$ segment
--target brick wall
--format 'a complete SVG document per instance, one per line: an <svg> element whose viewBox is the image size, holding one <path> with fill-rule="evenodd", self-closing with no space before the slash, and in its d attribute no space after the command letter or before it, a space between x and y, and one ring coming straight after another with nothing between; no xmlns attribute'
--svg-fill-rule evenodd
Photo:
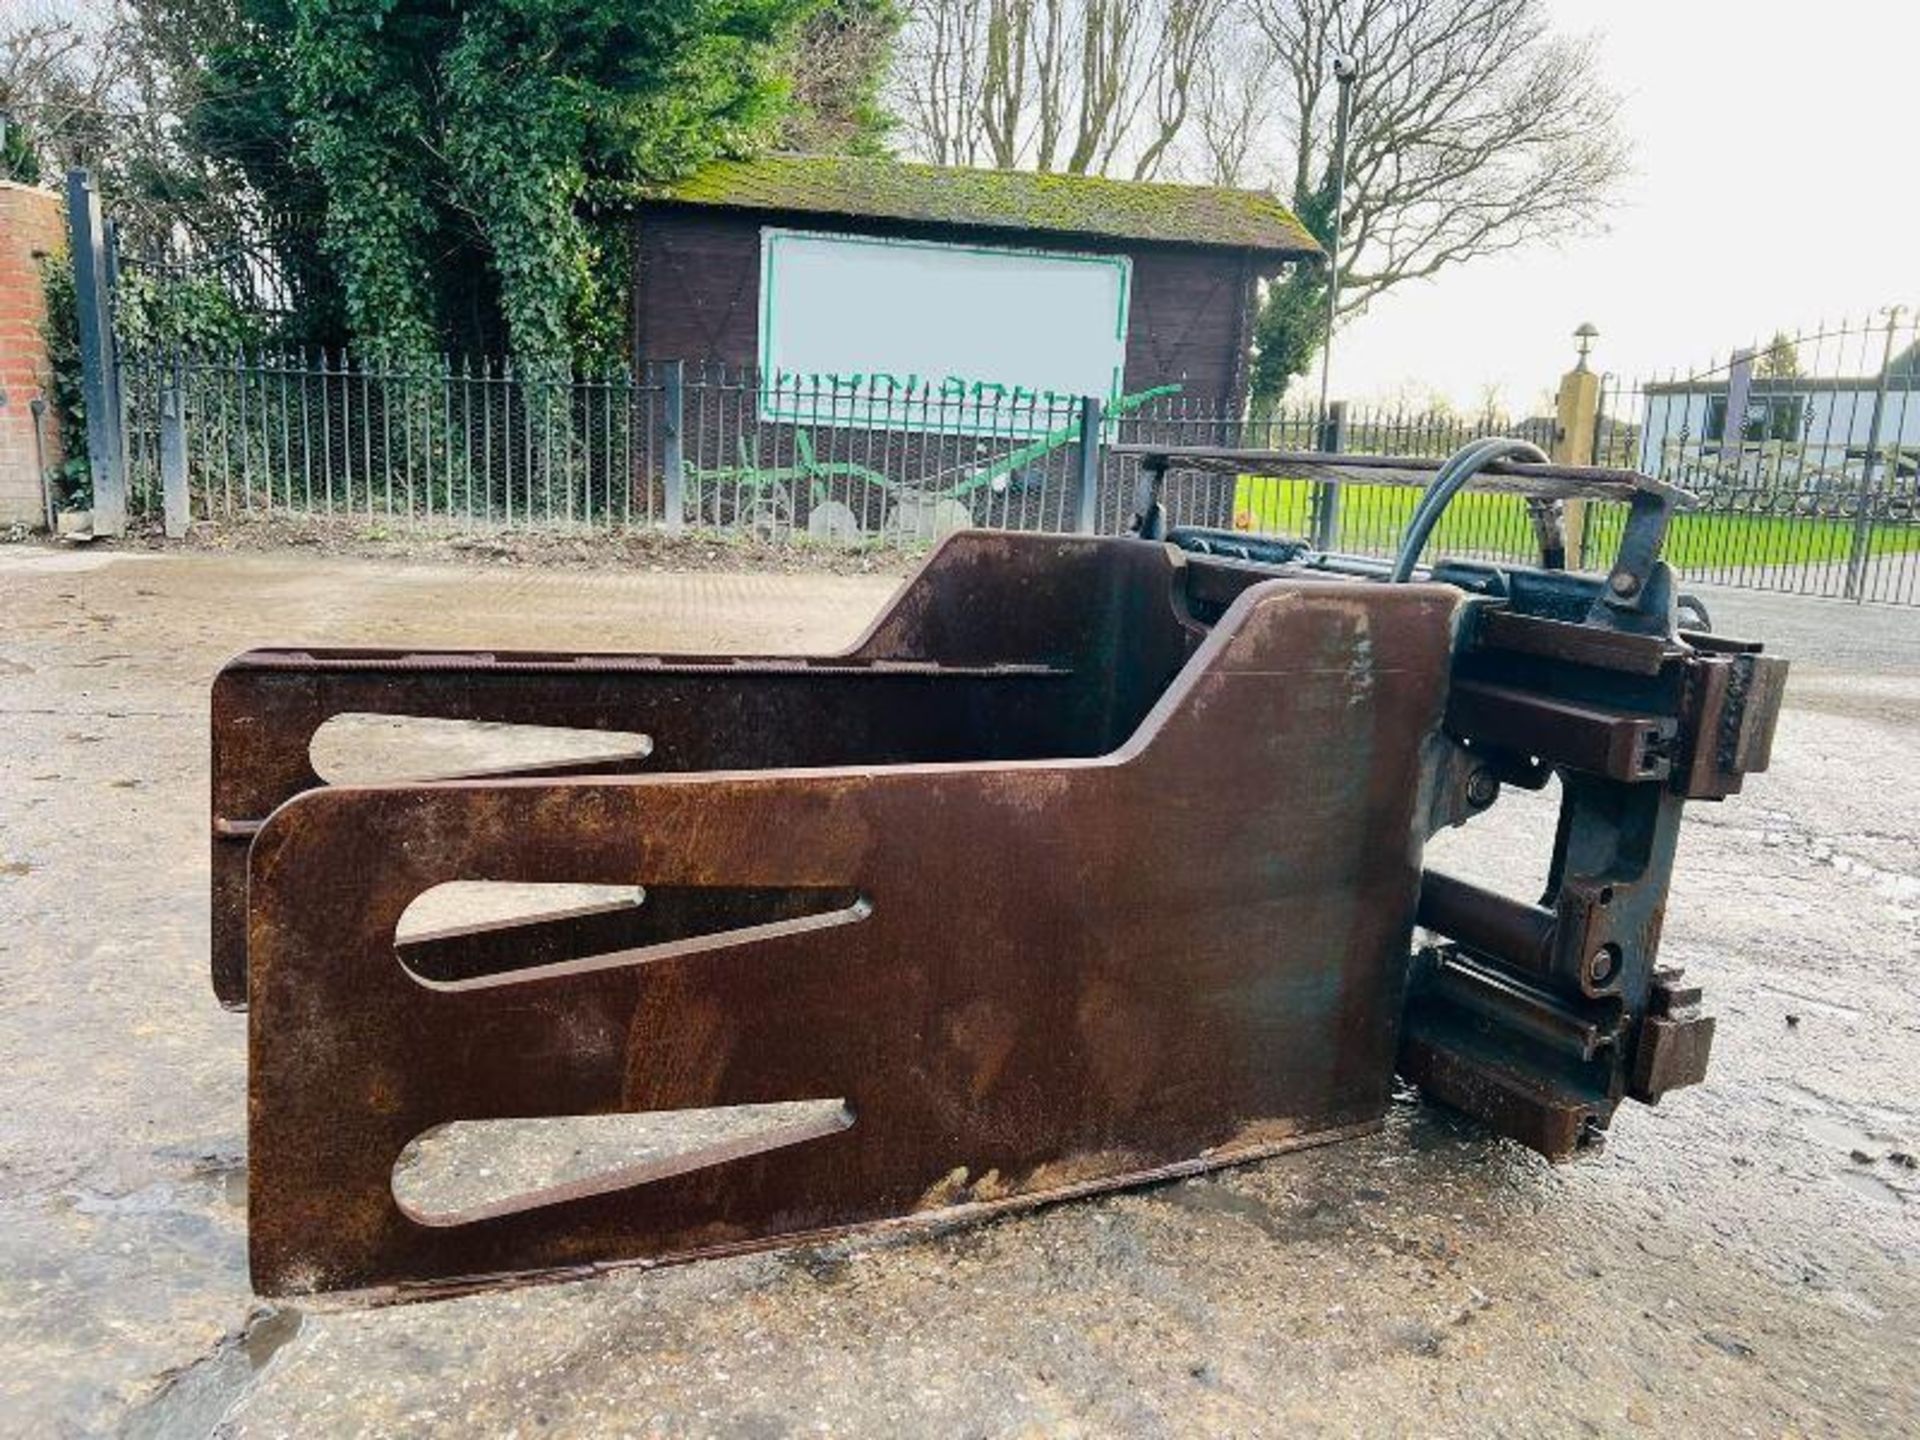
<svg viewBox="0 0 1920 1440"><path fill-rule="evenodd" d="M44 523L40 474L36 463L31 400L46 393L49 383L41 327L45 311L37 255L64 251L66 244L64 205L57 193L0 181L0 526ZM60 460L57 418L49 411L42 423L46 462L50 467Z"/></svg>

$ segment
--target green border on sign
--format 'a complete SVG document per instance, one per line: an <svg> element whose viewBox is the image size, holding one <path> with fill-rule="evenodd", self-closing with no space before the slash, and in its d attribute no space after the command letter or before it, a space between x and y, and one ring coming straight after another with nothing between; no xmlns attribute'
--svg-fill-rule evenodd
<svg viewBox="0 0 1920 1440"><path fill-rule="evenodd" d="M1131 260L1128 256L1049 250L1030 247L974 245L905 238L874 236L762 226L760 293L758 411L763 421L862 428L863 422L830 406L823 416L817 405L813 413L787 412L773 402L778 392L769 390L771 331L774 298L773 261L777 241L787 237L828 240L838 243L988 255L1012 255L1114 267L1121 275L1115 321L1115 339L1123 346L1122 363L1114 367L1107 404L1123 395L1124 352L1130 308ZM945 433L1009 436L1019 432L1007 425L958 422L931 427ZM867 420L863 428L903 428L888 414L878 426ZM1035 406L1033 427L1045 429L1044 408ZM869 397L867 415L871 416L875 402ZM859 403L850 397L849 406Z"/></svg>

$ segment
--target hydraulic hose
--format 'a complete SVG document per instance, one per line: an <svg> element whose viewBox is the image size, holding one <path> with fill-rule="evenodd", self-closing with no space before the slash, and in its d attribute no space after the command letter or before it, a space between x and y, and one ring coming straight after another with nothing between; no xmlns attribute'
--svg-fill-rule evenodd
<svg viewBox="0 0 1920 1440"><path fill-rule="evenodd" d="M1409 581L1426 545L1448 504L1473 476L1495 461L1513 459L1547 464L1549 457L1531 442L1509 437L1490 437L1467 444L1447 459L1425 489L1402 535L1389 579L1396 584Z"/></svg>
<svg viewBox="0 0 1920 1440"><path fill-rule="evenodd" d="M1476 462L1481 452L1493 444L1498 437L1484 437L1468 444L1447 457L1434 477L1425 488L1403 533L1400 548L1404 549L1408 539L1417 529L1420 533L1420 548L1424 548L1425 541L1438 522L1441 513L1459 487L1454 478L1461 466Z"/></svg>

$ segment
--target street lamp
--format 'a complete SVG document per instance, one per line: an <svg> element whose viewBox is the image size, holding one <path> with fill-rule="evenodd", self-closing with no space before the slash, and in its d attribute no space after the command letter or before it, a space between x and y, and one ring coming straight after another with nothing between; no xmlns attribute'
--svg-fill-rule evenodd
<svg viewBox="0 0 1920 1440"><path fill-rule="evenodd" d="M1593 342L1600 334L1598 328L1589 321L1581 324L1574 333L1578 346L1578 369L1584 372L1587 368L1587 360Z"/></svg>
<svg viewBox="0 0 1920 1440"><path fill-rule="evenodd" d="M1348 144L1353 89L1359 70L1357 58L1346 54L1337 54L1333 61L1334 74L1339 87L1334 156L1334 191L1328 264L1327 330L1324 338L1319 420L1324 431L1328 421L1333 334L1338 309L1340 274L1340 257Z"/></svg>

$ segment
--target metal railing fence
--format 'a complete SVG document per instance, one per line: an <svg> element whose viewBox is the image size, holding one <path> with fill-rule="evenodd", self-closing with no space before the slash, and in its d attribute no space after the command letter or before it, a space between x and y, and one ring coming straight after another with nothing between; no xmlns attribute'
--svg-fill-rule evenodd
<svg viewBox="0 0 1920 1440"><path fill-rule="evenodd" d="M1851 600L1920 605L1920 323L1906 307L1891 307L1872 317L1776 334L1701 368L1650 380L1603 377L1595 436L1595 460L1658 476L1695 494L1698 505L1675 520L1666 549L1670 559L1690 580ZM1586 535L1591 554L1605 555L1617 540L1622 516L1612 507L1595 514Z"/></svg>
<svg viewBox="0 0 1920 1440"><path fill-rule="evenodd" d="M227 354L145 353L119 358L133 511L157 515L170 482L183 489L198 519L270 514L346 517L393 524L654 526L848 543L925 541L956 525L1118 532L1131 516L1136 475L1132 462L1105 453L1109 443L1314 449L1441 455L1480 435L1549 429L1551 422L1336 406L1331 425L1303 406L1255 417L1163 387L1100 404L1089 447L1085 401L1056 395L943 394L923 389L881 405L819 384L771 385L750 368L659 362L600 375L532 376L501 360L448 359L411 368L334 352L292 350ZM1308 481L1173 474L1165 498L1172 522L1298 533L1309 528L1314 497ZM1371 487L1353 490L1341 509L1341 547L1387 554L1412 496ZM1444 534L1472 553L1509 554L1530 534L1523 509L1464 509Z"/></svg>
<svg viewBox="0 0 1920 1440"><path fill-rule="evenodd" d="M1555 421L1549 416L1515 420L1492 412L1472 417L1440 412L1361 408L1334 401L1324 422L1311 412L1285 417L1273 426L1248 425L1244 443L1253 448L1443 458L1478 438L1509 435L1528 439L1548 450L1554 442ZM1333 486L1331 496L1305 480L1243 476L1236 483L1235 527L1258 532L1310 538L1322 548L1383 558L1393 555L1419 496L1414 488L1367 484ZM1430 544L1431 553L1483 559L1532 559L1537 551L1532 522L1523 502L1512 496L1470 494L1457 498L1444 514Z"/></svg>
<svg viewBox="0 0 1920 1440"><path fill-rule="evenodd" d="M661 384L622 375L544 379L516 374L510 362L444 362L429 368L392 366L328 352L235 353L230 356L155 354L122 358L130 500L135 513L158 513L170 481L186 490L195 518L220 518L267 513L462 524L649 524L659 516L659 491L645 481L659 472Z"/></svg>
<svg viewBox="0 0 1920 1440"><path fill-rule="evenodd" d="M926 390L880 397L818 382L774 385L750 368L660 362L598 375L529 374L506 361L446 359L410 368L329 352L288 350L220 355L150 352L118 357L129 501L134 513L158 514L172 492L200 519L283 514L401 525L694 529L776 542L915 545L961 525L1118 533L1132 515L1137 469L1113 444L1443 456L1481 435L1518 434L1551 451L1560 437L1555 417L1473 416L1335 404L1327 415L1292 405L1255 417L1166 386L1093 405L1068 396ZM1887 326L1834 333L1875 351L1870 366L1759 376L1740 357L1722 368L1649 384L1603 378L1592 459L1656 475L1697 493L1700 506L1676 521L1668 554L1687 579L1897 603L1920 603L1920 366L1901 367L1903 331ZM1325 489L1303 479L1203 474L1173 470L1164 497L1170 522L1306 536L1351 554L1391 555L1415 504L1415 490L1366 484ZM1488 559L1530 560L1536 539L1522 501L1470 492L1449 506L1428 553ZM1620 537L1621 507L1593 503L1580 518L1581 564L1604 567ZM1727 439L1728 412L1746 416Z"/></svg>

